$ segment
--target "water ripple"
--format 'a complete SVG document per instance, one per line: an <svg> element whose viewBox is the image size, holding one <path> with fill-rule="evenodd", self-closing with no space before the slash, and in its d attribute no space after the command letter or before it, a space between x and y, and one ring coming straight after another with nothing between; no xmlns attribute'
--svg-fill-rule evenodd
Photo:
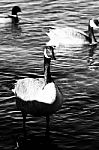
<svg viewBox="0 0 99 150"><path fill-rule="evenodd" d="M11 8L15 5L19 5L22 9L22 14L19 15L22 17L21 24L15 27L10 25L0 26L0 82L1 86L0 91L0 149L8 150L15 149L18 143L21 149L26 149L31 146L34 149L34 142L36 147L38 145L41 143L42 149L46 149L46 146L50 148L62 150L65 149L79 149L83 150L88 149L95 149L99 148L99 142L98 144L99 134L99 104L98 100L99 94L98 95L99 63L98 59L99 57L99 51L98 53L99 46L92 48L91 47L67 48L61 47L55 50L56 61L51 63L51 68L52 76L60 88L64 96L64 103L61 109L55 114L51 118L50 131L51 133L49 145L44 144L47 142L44 136L46 125L46 121L44 117L39 118L35 118L29 115L28 114L27 121L28 140L24 142L22 126L22 117L21 112L17 110L16 105L15 99L11 90L13 86L17 79L27 77L34 77L38 75L43 76L43 49L46 43L49 39L46 34L46 29L50 26L59 26L64 27L67 25L86 30L89 19L93 17L96 18L98 17L98 1L73 0L73 1L56 0L54 1L50 0L46 0L42 1L41 0L35 1L27 0L25 1L21 0L6 2L2 0L0 2L0 10L1 16L4 12L4 14L11 13ZM98 30L95 34L98 40L99 34Z"/></svg>

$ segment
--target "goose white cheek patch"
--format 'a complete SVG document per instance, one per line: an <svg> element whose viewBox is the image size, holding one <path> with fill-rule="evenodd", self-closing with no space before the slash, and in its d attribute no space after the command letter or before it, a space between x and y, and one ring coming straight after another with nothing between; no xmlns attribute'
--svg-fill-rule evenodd
<svg viewBox="0 0 99 150"><path fill-rule="evenodd" d="M98 28L92 19L91 21L90 19L90 26L94 28L94 29Z"/></svg>

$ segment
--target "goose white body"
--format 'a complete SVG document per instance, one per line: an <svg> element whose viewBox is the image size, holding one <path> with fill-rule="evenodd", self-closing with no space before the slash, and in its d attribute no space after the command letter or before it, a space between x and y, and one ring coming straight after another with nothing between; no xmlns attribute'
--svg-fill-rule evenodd
<svg viewBox="0 0 99 150"><path fill-rule="evenodd" d="M0 24L2 24L11 23L12 19L8 17L2 17L4 16L0 17Z"/></svg>
<svg viewBox="0 0 99 150"><path fill-rule="evenodd" d="M99 21L96 19L90 19L89 22L88 26L88 30L85 32L81 30L73 28L73 27L58 28L56 27L49 30L49 32L45 33L49 36L50 40L46 45L49 46L67 46L65 47L70 46L74 46L74 47L78 45L78 46L81 45L81 46L84 45L96 45L97 43L97 41L94 35L94 29L99 29Z"/></svg>
<svg viewBox="0 0 99 150"><path fill-rule="evenodd" d="M16 93L17 97L18 97L25 101L34 101L34 100L38 102L42 102L47 104L51 104L55 101L56 97L56 90L54 82L49 83L45 85L45 82L43 78L35 78L37 79L31 78L26 78L18 80L15 86L15 89L13 89L13 92Z"/></svg>
<svg viewBox="0 0 99 150"><path fill-rule="evenodd" d="M72 45L70 46L74 45L72 46L77 45L88 44L88 41L86 41L86 38L88 38L88 35L84 32L80 30L72 28L73 27L68 27L64 28L55 28L48 31L50 32L45 33L49 36L50 40L46 45L49 46L47 45L60 46L62 45L67 46Z"/></svg>

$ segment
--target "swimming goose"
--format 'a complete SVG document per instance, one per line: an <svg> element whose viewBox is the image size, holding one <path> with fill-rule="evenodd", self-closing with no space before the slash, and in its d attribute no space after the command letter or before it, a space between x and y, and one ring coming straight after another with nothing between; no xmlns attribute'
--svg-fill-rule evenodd
<svg viewBox="0 0 99 150"><path fill-rule="evenodd" d="M52 46L47 46L44 50L44 77L42 78L29 78L19 79L15 85L15 88L12 90L15 94L16 98L16 104L18 109L21 110L23 117L23 130L25 127L26 114L31 114L34 116L46 116L46 134L50 133L49 132L49 116L57 111L61 106L63 102L63 97L61 92L57 85L54 82L51 76L50 69L50 65L51 59L55 59L54 52L54 50Z"/></svg>
<svg viewBox="0 0 99 150"><path fill-rule="evenodd" d="M12 9L12 14L5 16L0 16L0 24L11 23L17 24L19 22L18 13L19 12L21 12L21 10L19 6L14 6Z"/></svg>
<svg viewBox="0 0 99 150"><path fill-rule="evenodd" d="M72 27L68 27L62 28L58 27L50 29L49 30L46 34L49 36L50 40L46 45L48 46L49 45L56 46L56 47L64 45L62 46L69 46L86 45L86 44L90 45L88 44L92 45L97 43L96 39L94 35L94 31L93 30L98 28L99 26L99 21L96 19L90 19L89 22L88 27L88 31L85 31L85 32L78 29L76 29Z"/></svg>

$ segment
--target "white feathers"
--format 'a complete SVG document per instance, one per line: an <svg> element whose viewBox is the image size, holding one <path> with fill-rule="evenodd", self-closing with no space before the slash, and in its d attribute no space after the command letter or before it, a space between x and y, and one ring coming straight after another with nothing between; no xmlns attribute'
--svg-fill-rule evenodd
<svg viewBox="0 0 99 150"><path fill-rule="evenodd" d="M46 85L45 86L45 82L43 78L35 78L37 79L29 78L24 78L26 79L22 79L18 80L15 86L15 89L12 90L17 96L18 97L24 100L25 101L31 101L35 100L39 102L48 103L46 104L51 104L55 101L56 97L56 91L55 84L53 82L49 83Z"/></svg>
<svg viewBox="0 0 99 150"><path fill-rule="evenodd" d="M97 28L97 25L93 22L95 21L91 19L90 22L90 26L94 28L95 29L99 28L98 26Z"/></svg>
<svg viewBox="0 0 99 150"><path fill-rule="evenodd" d="M1 25L2 24L9 23L11 22L11 18L7 17L1 17L0 20Z"/></svg>
<svg viewBox="0 0 99 150"><path fill-rule="evenodd" d="M82 31L75 29L71 27L68 27L64 28L56 28L51 30L50 29L48 33L45 33L49 36L50 40L47 44L48 45L53 45L57 46L62 45L75 45L84 44L86 42L86 38L84 37L88 36L87 34Z"/></svg>

